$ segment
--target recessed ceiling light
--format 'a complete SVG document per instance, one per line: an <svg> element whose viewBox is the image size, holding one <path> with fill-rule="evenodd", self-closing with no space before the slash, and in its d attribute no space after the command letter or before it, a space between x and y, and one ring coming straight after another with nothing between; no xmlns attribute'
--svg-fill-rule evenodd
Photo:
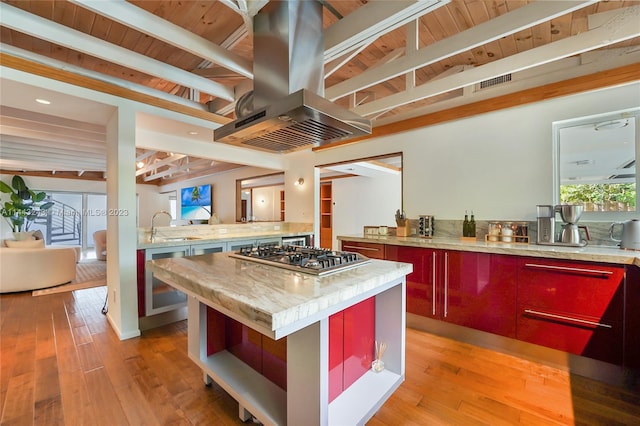
<svg viewBox="0 0 640 426"><path fill-rule="evenodd" d="M52 103L50 101L45 99L38 98L34 100L36 100L36 102L37 102L44 105L48 105Z"/></svg>
<svg viewBox="0 0 640 426"><path fill-rule="evenodd" d="M189 131L188 134L191 135L198 135L198 132L196 131Z"/></svg>
<svg viewBox="0 0 640 426"><path fill-rule="evenodd" d="M143 167L144 166L144 162L140 161L138 162L137 163L137 168L139 168L139 169Z"/></svg>

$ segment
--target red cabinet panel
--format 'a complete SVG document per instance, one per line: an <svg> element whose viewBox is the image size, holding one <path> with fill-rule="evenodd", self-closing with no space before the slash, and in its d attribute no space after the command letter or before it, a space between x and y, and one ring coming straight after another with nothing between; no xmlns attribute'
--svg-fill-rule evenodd
<svg viewBox="0 0 640 426"><path fill-rule="evenodd" d="M287 376L286 365L287 359L286 355L287 349L287 341L286 337L276 340L270 338L266 336L262 336L262 374L268 379L286 391L287 387L286 386Z"/></svg>
<svg viewBox="0 0 640 426"><path fill-rule="evenodd" d="M262 372L262 349L261 334L254 330L228 317L226 323L226 346L228 351L258 372Z"/></svg>
<svg viewBox="0 0 640 426"><path fill-rule="evenodd" d="M344 316L343 312L339 312L329 317L329 379L329 402L333 401L344 389L343 381L344 365L344 360L343 356L344 352Z"/></svg>
<svg viewBox="0 0 640 426"><path fill-rule="evenodd" d="M286 391L286 364L287 338L274 340L255 331L207 306L206 311L207 333L207 356L226 350Z"/></svg>
<svg viewBox="0 0 640 426"><path fill-rule="evenodd" d="M538 307L560 312L581 314L604 319L622 321L624 295L621 285L624 279L624 266L619 266L593 263L560 261L550 259L520 258L519 285L520 285L519 304L525 306Z"/></svg>
<svg viewBox="0 0 640 426"><path fill-rule="evenodd" d="M406 311L421 316L436 318L440 315L438 307L437 298L438 257L436 250L412 247L387 245L385 248L386 259L388 260L404 262L413 264L413 272L406 276Z"/></svg>
<svg viewBox="0 0 640 426"><path fill-rule="evenodd" d="M226 325L227 317L223 314L207 306L206 311L207 333L207 356L209 356L226 349Z"/></svg>
<svg viewBox="0 0 640 426"><path fill-rule="evenodd" d="M385 259L385 244L372 243L349 241L341 241L341 249L344 251L358 252L369 258L380 259Z"/></svg>
<svg viewBox="0 0 640 426"><path fill-rule="evenodd" d="M329 401L333 400L344 390L350 386L370 369L374 354L375 328L375 297L372 297L331 316L329 320Z"/></svg>
<svg viewBox="0 0 640 426"><path fill-rule="evenodd" d="M616 364L621 364L623 347L624 267L612 265L586 262L570 262L547 259L520 258L519 265L518 302L517 339Z"/></svg>
<svg viewBox="0 0 640 426"><path fill-rule="evenodd" d="M626 297L625 320L624 355L624 366L640 371L640 267L629 265L626 268Z"/></svg>
<svg viewBox="0 0 640 426"><path fill-rule="evenodd" d="M138 317L140 318L146 316L145 297L145 250L139 249L136 254L137 272L137 285L138 307Z"/></svg>
<svg viewBox="0 0 640 426"><path fill-rule="evenodd" d="M472 252L446 251L444 255L444 264L445 270L443 280L443 320L456 324L508 337L515 337L516 331L517 258L512 256Z"/></svg>
<svg viewBox="0 0 640 426"><path fill-rule="evenodd" d="M375 326L375 298L370 298L344 310L344 376L343 381L345 390L370 369L374 354Z"/></svg>

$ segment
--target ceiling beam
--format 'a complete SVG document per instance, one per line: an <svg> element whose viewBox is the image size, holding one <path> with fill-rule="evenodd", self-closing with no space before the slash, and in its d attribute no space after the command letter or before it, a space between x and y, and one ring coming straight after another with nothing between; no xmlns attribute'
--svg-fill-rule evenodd
<svg viewBox="0 0 640 426"><path fill-rule="evenodd" d="M425 47L412 54L364 72L354 77L325 89L325 96L332 101L352 93L404 74L409 71L424 67L460 53L470 50L552 19L559 16L587 6L596 0L587 1L537 1L495 18Z"/></svg>
<svg viewBox="0 0 640 426"><path fill-rule="evenodd" d="M218 97L231 101L234 99L233 89L156 60L104 41L73 29L27 12L3 2L0 5L0 21L3 26L28 35L90 55L166 80Z"/></svg>
<svg viewBox="0 0 640 426"><path fill-rule="evenodd" d="M171 154L171 155L161 160L156 161L146 165L142 168L136 171L136 176L139 176L145 173L153 170L154 172L158 168L162 166L170 164L187 156L183 154Z"/></svg>
<svg viewBox="0 0 640 426"><path fill-rule="evenodd" d="M154 173L147 176L143 177L143 181L147 182L180 172L198 169L203 167L210 166L212 160L208 159L199 159L192 162L185 163L176 167L171 168L163 171Z"/></svg>
<svg viewBox="0 0 640 426"><path fill-rule="evenodd" d="M324 32L324 41L325 45L324 62L330 62L341 57L365 43L369 43L383 35L407 23L448 4L450 0L415 0L411 1L379 1L369 2L327 28Z"/></svg>
<svg viewBox="0 0 640 426"><path fill-rule="evenodd" d="M590 50L610 45L640 36L640 6L634 6L624 9L620 9L613 19L598 28L567 38L519 53L502 59L443 78L427 82L411 90L398 93L363 105L353 110L359 114L366 116L391 108L434 96L486 80L498 76L528 69L555 61Z"/></svg>
<svg viewBox="0 0 640 426"><path fill-rule="evenodd" d="M100 1L90 0L70 0L71 2L124 25L130 27L159 40L223 67L248 78L253 78L252 63L246 59L193 33L182 28L143 9L123 0Z"/></svg>

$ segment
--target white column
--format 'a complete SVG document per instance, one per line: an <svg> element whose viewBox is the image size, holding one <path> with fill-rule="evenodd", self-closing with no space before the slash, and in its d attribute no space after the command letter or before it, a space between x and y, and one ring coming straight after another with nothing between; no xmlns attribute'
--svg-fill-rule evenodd
<svg viewBox="0 0 640 426"><path fill-rule="evenodd" d="M328 327L328 317L323 319L287 336L287 424L294 425L328 425L328 356L329 352L328 347L329 338Z"/></svg>
<svg viewBox="0 0 640 426"><path fill-rule="evenodd" d="M137 247L135 157L135 111L128 107L119 107L107 124L107 253L108 319L121 340L139 336L137 300L137 278L136 251Z"/></svg>

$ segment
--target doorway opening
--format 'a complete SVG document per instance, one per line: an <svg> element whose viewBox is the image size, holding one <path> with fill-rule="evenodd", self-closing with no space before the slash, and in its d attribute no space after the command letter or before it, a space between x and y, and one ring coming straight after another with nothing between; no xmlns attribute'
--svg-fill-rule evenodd
<svg viewBox="0 0 640 426"><path fill-rule="evenodd" d="M363 158L316 166L319 172L319 207L317 220L320 226L320 247L339 250L336 235L347 235L362 234L365 226L388 226L395 227L395 210L403 210L402 153L392 153L383 155Z"/></svg>

